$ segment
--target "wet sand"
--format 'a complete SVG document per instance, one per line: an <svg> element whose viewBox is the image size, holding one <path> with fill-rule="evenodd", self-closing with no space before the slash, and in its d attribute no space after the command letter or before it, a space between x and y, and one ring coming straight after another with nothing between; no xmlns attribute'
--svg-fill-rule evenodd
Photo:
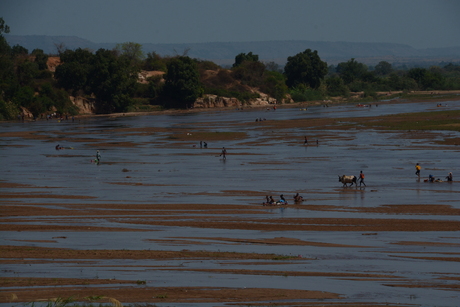
<svg viewBox="0 0 460 307"><path fill-rule="evenodd" d="M19 264L47 268L54 265L72 270L69 277L44 278L25 271L18 276L0 277L0 303L38 301L44 299L73 297L82 302L89 296L104 296L99 302L119 301L123 303L180 304L209 304L213 306L236 304L298 306L413 306L371 295L372 301L364 301L357 296L349 297L334 283L346 281L373 283L389 288L449 291L448 297L458 297L460 276L456 272L446 273L438 268L455 264L460 261L459 246L460 216L458 181L440 183L443 190L433 191L436 186L427 184L426 192L420 187L417 192L443 195L429 203L415 201L396 203L373 199L364 205L329 203L328 199L348 200L374 193L379 196L381 187L359 188L344 188L337 184L333 189L313 191L303 203L269 207L261 205L268 191L257 189L229 189L224 186L215 191L190 191L186 182L145 182L139 174L139 167L151 165L162 172L163 163L145 161L145 154L137 161L103 161L98 167L122 165L123 170L113 177L100 175L101 189L113 194L119 189L151 189L172 188L183 197L194 201L180 202L146 199L124 199L109 201L102 195L88 192L72 193L72 188L57 181L17 181L4 177L0 182L0 230L9 236L0 247L1 265L20 272ZM136 142L125 140L130 137L159 137L155 143L171 149L170 156L182 159L195 156L217 156L219 145L210 152L174 152L175 148L197 148L199 140L234 142L240 148L229 152L229 157L253 157L268 155L251 148L264 148L275 142L282 142L288 146L297 146L303 134L314 134L323 143L350 142L357 138L347 133L377 129L373 117L327 118L266 121L257 123L226 122L218 124L231 131L215 133L216 122L197 124L189 135L190 127L105 127L85 138L86 131L44 131L40 130L0 132L0 139L16 138L54 144L58 135L70 143L82 143L90 152L95 148L133 150L152 145L149 141ZM441 132L395 132L398 138L410 141L404 149L433 150L442 142L444 151L458 151L458 134L440 141ZM245 278L282 278L286 281L296 278L306 278L305 290L295 289L281 281L278 287L258 287L214 286L212 281L220 276L233 276L244 284ZM141 241L143 245L136 249L120 245L119 249L103 245L92 248L71 247L66 243L86 234L96 237L101 234ZM402 261L429 261L433 266L432 276L426 279L390 268L384 269L376 266L383 259ZM271 159L262 161L254 160L239 163L272 169L277 172L290 168L297 162ZM199 286L178 286L166 281L168 272L193 279L208 275L210 280ZM361 268L354 266L331 270L330 257L364 259L375 262ZM78 269L113 273L124 272L125 278L78 277ZM90 159L69 149L45 155L45 159ZM330 157L311 157L308 163L327 163ZM220 198L221 202L202 203L199 199ZM372 147L383 148L387 145L376 139ZM346 241L339 239L348 233L354 240ZM252 138L251 131L258 131L263 137ZM155 278L135 274L140 271L147 272ZM23 148L18 144L6 144L11 148ZM421 239L409 240L414 235L420 233ZM300 268L314 265L315 271ZM343 124L354 121L354 127ZM154 243L155 249L145 248ZM227 199L238 199L228 204ZM443 188L450 184L454 189ZM152 155L161 155L152 150ZM293 212L284 216L284 211ZM271 247L276 252L267 252Z"/></svg>

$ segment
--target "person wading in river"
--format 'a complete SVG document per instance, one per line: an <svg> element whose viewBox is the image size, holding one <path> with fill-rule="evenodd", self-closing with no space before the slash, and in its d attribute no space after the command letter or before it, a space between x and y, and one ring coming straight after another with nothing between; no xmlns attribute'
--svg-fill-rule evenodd
<svg viewBox="0 0 460 307"><path fill-rule="evenodd" d="M420 173L421 167L418 162L415 167L416 169L416 170L415 174L419 177L420 177Z"/></svg>
<svg viewBox="0 0 460 307"><path fill-rule="evenodd" d="M222 151L220 156L223 156L223 159L226 160L226 152L227 154L225 147L223 147Z"/></svg>
<svg viewBox="0 0 460 307"><path fill-rule="evenodd" d="M360 171L360 176L359 174L360 183L359 181L361 187L361 184L364 184L365 187L366 185L364 182L364 177L365 177L362 171Z"/></svg>

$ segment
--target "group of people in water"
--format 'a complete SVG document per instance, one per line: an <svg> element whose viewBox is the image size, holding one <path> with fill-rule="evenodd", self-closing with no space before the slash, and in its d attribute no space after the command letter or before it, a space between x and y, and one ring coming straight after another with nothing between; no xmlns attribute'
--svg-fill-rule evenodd
<svg viewBox="0 0 460 307"><path fill-rule="evenodd" d="M421 167L419 163L416 163L415 167L416 171L415 174L420 180L421 172ZM431 182L442 182L442 180L438 178L439 179L435 179L435 178L431 173L428 178L424 181ZM445 178L448 182L452 182L453 180L453 176L452 172L449 172L447 176Z"/></svg>
<svg viewBox="0 0 460 307"><path fill-rule="evenodd" d="M276 201L274 200L273 196L270 196L266 195L266 201L262 204L265 206L271 206L284 205L288 205L288 203L283 194L281 194L280 197L280 199ZM294 202L296 204L300 203L304 200L302 196L299 195L299 193L297 193L293 196Z"/></svg>

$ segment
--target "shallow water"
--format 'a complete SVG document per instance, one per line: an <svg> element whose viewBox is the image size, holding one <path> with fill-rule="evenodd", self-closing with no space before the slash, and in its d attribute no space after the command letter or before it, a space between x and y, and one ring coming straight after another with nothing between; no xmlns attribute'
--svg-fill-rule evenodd
<svg viewBox="0 0 460 307"><path fill-rule="evenodd" d="M457 182L429 183L416 180L414 166L418 161L422 166L422 176L427 177L429 173L443 179L449 172L460 174L459 151L442 146L422 146L419 141L399 138L398 133L354 130L326 132L338 138L319 139L318 147L314 142L322 130L308 130L288 131L299 135L299 143L272 138L255 125L245 130L250 137L244 140L208 142L208 148L200 148L197 141L184 142L167 140L168 133L160 132L143 135L130 135L113 129L152 127L171 128L182 127L193 133L204 123L213 123L217 132L239 129L234 123L248 124L259 118L270 120L305 118L374 116L441 109L430 103L385 104L370 108L358 108L354 106L310 107L306 111L297 109L215 111L189 114L107 118L90 118L74 122L40 121L28 123L0 123L0 132L32 131L55 138L52 143L47 139L0 138L0 171L5 181L36 186L10 189L1 188L0 192L37 193L95 197L91 199L23 198L22 203L47 203L50 208L69 203L164 204L167 211L167 204L253 204L258 209L264 198L246 193L253 191L276 197L283 193L289 200L297 191L306 198L305 209L285 207L266 207L260 215L247 215L249 219L306 218L377 218L459 220L459 216L392 214L308 210L308 205L319 205L372 208L384 205L446 205L460 209L460 189ZM387 286L405 282L458 284L458 280L436 280L441 276L460 277L458 262L404 258L400 256L429 257L458 257L460 242L459 232L380 232L363 236L363 232L313 231L263 231L139 225L119 223L116 217L91 219L83 216L75 220L74 225L122 227L150 230L146 232L2 232L1 245L42 246L81 249L196 250L271 253L314 258L273 265L253 265L240 261L205 261L103 260L76 267L67 263L58 264L2 265L2 276L39 277L112 278L147 281L147 286L168 286L263 287L328 291L343 295L343 302L409 303L422 306L457 306L460 299L458 292L430 288L410 288ZM178 268L234 269L309 272L342 272L389 274L402 281L375 281L335 277L234 274L175 270ZM351 247L250 244L230 244L212 239L205 244L175 243L173 237L194 237L254 239L285 237L320 243L345 244ZM336 175L358 175L361 169L366 175L366 188L343 188ZM97 148L90 139L106 142L134 142L134 147L107 146L102 148L102 163L98 165L91 163ZM69 222L45 217L35 219L34 224L60 224ZM401 245L393 244L404 241L447 243L452 245ZM460 101L447 102L449 110L460 110ZM225 161L218 157L223 146L227 147L228 157ZM54 147L57 143L74 149L56 151ZM84 142L68 142L66 137L89 139ZM61 236L53 242L27 242L23 240L48 240ZM310 146L303 146L303 135L309 135ZM164 266L165 270L150 270L147 266ZM196 212L200 216L208 215L212 220L213 212ZM454 132L438 132L442 135L459 135ZM135 264L138 268L121 268ZM115 184L132 182L139 185ZM239 196L230 191L242 191Z"/></svg>

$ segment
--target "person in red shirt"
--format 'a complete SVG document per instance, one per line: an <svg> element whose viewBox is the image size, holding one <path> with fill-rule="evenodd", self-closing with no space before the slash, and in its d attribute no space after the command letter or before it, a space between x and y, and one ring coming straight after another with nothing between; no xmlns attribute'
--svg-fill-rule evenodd
<svg viewBox="0 0 460 307"><path fill-rule="evenodd" d="M364 177L365 177L362 171L360 171L360 176L359 174L360 183L359 181L361 187L361 184L364 184L365 187L366 185L364 182Z"/></svg>

